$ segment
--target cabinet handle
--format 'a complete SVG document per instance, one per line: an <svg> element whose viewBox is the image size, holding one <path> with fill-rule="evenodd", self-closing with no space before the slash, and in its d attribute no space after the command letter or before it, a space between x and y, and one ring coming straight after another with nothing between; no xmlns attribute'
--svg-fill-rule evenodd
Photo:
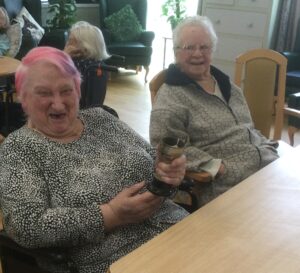
<svg viewBox="0 0 300 273"><path fill-rule="evenodd" d="M221 24L221 20L219 19L215 21L215 24L219 24L217 25Z"/></svg>
<svg viewBox="0 0 300 273"><path fill-rule="evenodd" d="M250 23L246 26L249 28L253 28L253 23Z"/></svg>

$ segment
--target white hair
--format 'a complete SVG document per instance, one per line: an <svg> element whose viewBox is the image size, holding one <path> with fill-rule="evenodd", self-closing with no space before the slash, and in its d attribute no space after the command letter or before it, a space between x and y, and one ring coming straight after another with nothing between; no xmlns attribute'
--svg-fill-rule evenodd
<svg viewBox="0 0 300 273"><path fill-rule="evenodd" d="M90 58L98 60L104 60L110 57L110 56L107 52L105 41L101 30L97 27L87 22L83 21L79 21L71 27L70 33L76 40L78 44L79 49L85 54L84 58Z"/></svg>
<svg viewBox="0 0 300 273"><path fill-rule="evenodd" d="M184 19L177 25L173 31L173 40L174 48L180 46L181 38L181 34L184 28L188 26L198 26L205 29L209 35L212 45L212 50L215 51L217 44L218 39L215 30L211 21L208 17L196 15L197 16L191 16Z"/></svg>

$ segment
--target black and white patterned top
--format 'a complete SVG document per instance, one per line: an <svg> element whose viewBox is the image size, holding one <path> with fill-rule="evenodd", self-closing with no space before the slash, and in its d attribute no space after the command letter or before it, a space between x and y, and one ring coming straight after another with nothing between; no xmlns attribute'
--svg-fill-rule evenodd
<svg viewBox="0 0 300 273"><path fill-rule="evenodd" d="M51 140L25 126L9 135L0 149L0 187L1 207L3 211L5 229L11 238L23 246L32 248L49 247L63 247L75 264L79 271L84 273L105 272L111 263L134 249L186 216L186 212L168 199L156 214L142 223L123 226L109 233L104 233L103 218L98 206L109 201L125 187L144 180L149 182L152 178L155 150L143 139L125 124L100 108L95 108L80 112L79 117L83 121L85 128L80 138L74 142L63 144ZM50 263L44 260L39 260L49 271L58 272L65 272L62 267Z"/></svg>

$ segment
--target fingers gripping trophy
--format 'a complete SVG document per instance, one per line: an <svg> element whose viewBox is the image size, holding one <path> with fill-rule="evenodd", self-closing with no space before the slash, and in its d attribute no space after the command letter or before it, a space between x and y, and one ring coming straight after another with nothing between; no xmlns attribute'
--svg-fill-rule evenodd
<svg viewBox="0 0 300 273"><path fill-rule="evenodd" d="M161 138L161 140L158 146L157 153L157 162L163 162L169 164L175 159L181 156L184 152L184 148L186 141L176 137L168 137ZM171 185L164 182L158 173L154 173L154 177L152 182L148 184L147 188L151 193L161 196L168 197L172 195L176 189Z"/></svg>

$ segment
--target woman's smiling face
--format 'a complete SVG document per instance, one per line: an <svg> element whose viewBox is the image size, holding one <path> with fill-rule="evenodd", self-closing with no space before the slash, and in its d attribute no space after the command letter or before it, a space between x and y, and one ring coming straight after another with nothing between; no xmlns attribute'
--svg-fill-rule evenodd
<svg viewBox="0 0 300 273"><path fill-rule="evenodd" d="M21 100L22 106L28 117L28 121L34 129L35 128L47 136L52 137L57 137L62 138L68 135L73 130L76 123L79 106L79 93L76 89L73 77L64 75L59 68L52 64L44 62L39 62L31 66L22 88L23 90Z"/></svg>
<svg viewBox="0 0 300 273"><path fill-rule="evenodd" d="M212 59L212 42L208 33L203 27L199 26L192 26L187 26L182 29L180 39L179 38L180 43L175 50L176 65L177 63L181 70L191 78L195 80L199 80L202 78L204 78L210 74L210 67Z"/></svg>

